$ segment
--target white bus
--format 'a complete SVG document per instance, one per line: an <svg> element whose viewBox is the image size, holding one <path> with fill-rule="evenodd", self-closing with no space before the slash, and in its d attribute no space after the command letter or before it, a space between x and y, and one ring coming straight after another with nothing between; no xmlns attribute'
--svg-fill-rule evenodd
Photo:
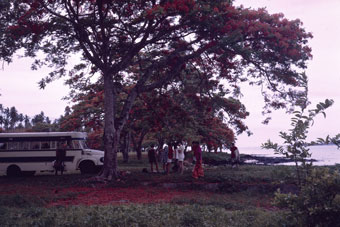
<svg viewBox="0 0 340 227"><path fill-rule="evenodd" d="M89 149L86 144L86 133L80 132L39 132L35 133L0 133L0 175L14 176L18 176L24 173L29 175L33 175L37 172L53 172L54 170L53 164L56 159L57 142L67 142L66 157L64 158L65 170L63 171L71 171L80 170L81 173L94 173L103 166L104 158L104 152L102 151Z"/></svg>

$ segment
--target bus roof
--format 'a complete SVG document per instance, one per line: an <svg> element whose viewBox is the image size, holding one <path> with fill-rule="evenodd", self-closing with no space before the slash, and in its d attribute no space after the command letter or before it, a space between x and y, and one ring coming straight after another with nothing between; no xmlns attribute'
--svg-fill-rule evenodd
<svg viewBox="0 0 340 227"><path fill-rule="evenodd" d="M13 138L16 137L54 137L59 137L67 136L73 138L84 138L86 137L86 133L84 132L24 132L22 133L0 133L0 138L4 138L9 137Z"/></svg>

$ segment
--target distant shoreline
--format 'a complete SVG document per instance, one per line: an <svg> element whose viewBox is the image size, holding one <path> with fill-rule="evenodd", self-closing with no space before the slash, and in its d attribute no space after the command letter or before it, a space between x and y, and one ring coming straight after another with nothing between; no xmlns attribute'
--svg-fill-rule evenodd
<svg viewBox="0 0 340 227"><path fill-rule="evenodd" d="M286 158L284 155L276 154L274 150L270 149L268 150L257 146L255 147L240 147L241 159L243 156L245 164L273 165L294 165L294 162L290 159ZM336 145L330 144L325 144L323 145L318 145L308 146L311 157L308 158L308 161L313 161L313 165L320 166L332 166L340 164L340 149L338 149Z"/></svg>
<svg viewBox="0 0 340 227"><path fill-rule="evenodd" d="M283 157L272 157L268 156L264 157L265 156L261 156L245 154L243 155L241 155L241 160L243 164L247 164L262 165L274 165L288 163L293 163L293 161L291 159ZM318 162L314 159L308 159L308 161Z"/></svg>

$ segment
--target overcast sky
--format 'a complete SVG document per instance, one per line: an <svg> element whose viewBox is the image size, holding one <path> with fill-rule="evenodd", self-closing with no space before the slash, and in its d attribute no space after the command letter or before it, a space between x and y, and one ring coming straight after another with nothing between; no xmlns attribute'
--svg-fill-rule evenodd
<svg viewBox="0 0 340 227"><path fill-rule="evenodd" d="M329 98L333 99L335 103L327 112L327 119L317 118L314 126L310 131L310 139L314 139L320 137L324 137L329 134L334 135L340 132L340 125L339 121L340 107L340 28L339 24L340 18L340 0L236 0L235 5L243 4L244 6L253 8L266 7L270 13L277 13L281 12L289 19L294 19L299 18L304 24L305 29L313 34L314 38L309 43L313 50L313 59L308 64L307 74L309 78L309 89L310 99L314 106L319 102ZM68 102L61 100L69 91L64 85L62 80L56 81L48 85L45 90L38 89L38 81L49 72L48 69L33 71L30 70L31 59L24 58L15 60L11 65L3 64L0 65L0 103L7 107L15 106L19 112L32 116L42 111L52 119L57 118L64 113L64 109ZM243 93L245 96L244 101L248 110L251 114L249 118L246 122L254 135L250 137L244 135L239 137L238 142L238 146L242 147L251 146L258 146L270 138L277 142L280 142L278 136L279 131L286 131L290 126L290 116L286 115L283 111L278 111L272 115L273 120L267 125L262 125L261 122L264 118L261 114L263 103L261 103L260 89L253 89Z"/></svg>
<svg viewBox="0 0 340 227"><path fill-rule="evenodd" d="M289 19L300 19L303 23L303 27L314 36L309 44L312 48L313 59L308 64L308 68L306 72L309 79L309 97L312 102L311 108L317 104L327 98L335 100L335 104L326 111L327 116L326 120L321 116L316 119L314 126L309 131L309 140L313 140L319 137L325 138L328 134L333 135L340 133L340 123L339 121L340 107L340 28L339 24L340 18L340 0L242 0L236 0L235 4L253 8L265 7L271 13L277 13L281 12ZM261 114L262 108L261 100L258 89L246 92L244 101L251 114L247 121L249 128L253 131L254 135L250 137L244 135L239 137L238 145L243 147L250 146L259 145L270 138L276 142L280 142L278 135L280 131L287 131L290 127L290 117L282 111L278 111L272 115L272 121L267 125L262 125L261 122L264 118Z"/></svg>

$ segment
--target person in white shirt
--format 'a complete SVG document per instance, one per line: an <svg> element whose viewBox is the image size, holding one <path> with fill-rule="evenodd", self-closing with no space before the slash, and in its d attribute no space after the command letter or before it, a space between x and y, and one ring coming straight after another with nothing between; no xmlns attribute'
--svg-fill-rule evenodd
<svg viewBox="0 0 340 227"><path fill-rule="evenodd" d="M177 155L179 167L179 170L180 174L183 174L184 171L183 164L185 157L184 151L185 149L183 144L181 143L179 143L179 145L177 149Z"/></svg>

